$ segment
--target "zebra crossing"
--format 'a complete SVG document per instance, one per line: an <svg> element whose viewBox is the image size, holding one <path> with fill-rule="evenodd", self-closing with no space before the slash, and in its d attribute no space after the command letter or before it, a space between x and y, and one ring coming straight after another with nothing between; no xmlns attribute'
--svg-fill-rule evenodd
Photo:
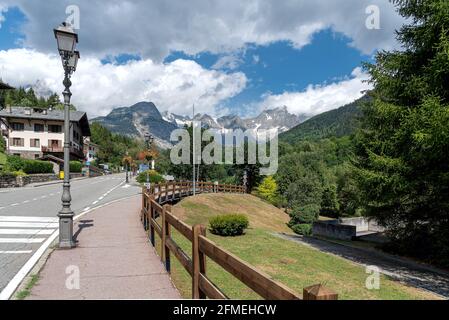
<svg viewBox="0 0 449 320"><path fill-rule="evenodd" d="M12 255L29 254L33 252L33 245L40 244L50 237L58 228L58 218L56 217L9 216L0 216L0 255Z"/></svg>

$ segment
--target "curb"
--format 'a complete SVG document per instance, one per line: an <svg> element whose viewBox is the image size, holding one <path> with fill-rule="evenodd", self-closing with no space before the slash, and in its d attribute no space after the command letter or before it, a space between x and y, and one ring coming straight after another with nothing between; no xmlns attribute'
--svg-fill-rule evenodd
<svg viewBox="0 0 449 320"><path fill-rule="evenodd" d="M58 239L59 233L59 229L54 232L58 234L47 246L44 252L40 256L33 266L20 281L19 283L6 300L18 300L14 297L16 297L17 293L24 289L33 275L39 274L47 261L52 252L57 249L56 246ZM101 205L79 214L74 217L74 223L85 215L92 212L96 210L110 205L114 203L126 200L134 197L141 196L141 194L137 194L135 195L129 196L111 201L107 203ZM122 185L122 183L118 185Z"/></svg>

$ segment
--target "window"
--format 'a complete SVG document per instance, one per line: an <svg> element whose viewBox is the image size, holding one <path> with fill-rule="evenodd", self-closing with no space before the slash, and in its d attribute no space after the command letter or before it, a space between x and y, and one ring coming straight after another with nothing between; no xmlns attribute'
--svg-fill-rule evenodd
<svg viewBox="0 0 449 320"><path fill-rule="evenodd" d="M34 155L35 159L39 159L40 157L40 155L38 154L36 154Z"/></svg>
<svg viewBox="0 0 449 320"><path fill-rule="evenodd" d="M30 147L35 148L39 148L40 146L40 139L30 139Z"/></svg>
<svg viewBox="0 0 449 320"><path fill-rule="evenodd" d="M49 140L48 142L48 146L51 148L61 148L62 146L62 141L58 140Z"/></svg>
<svg viewBox="0 0 449 320"><path fill-rule="evenodd" d="M11 123L11 127L13 131L24 131L24 124L22 123Z"/></svg>
<svg viewBox="0 0 449 320"><path fill-rule="evenodd" d="M19 147L23 147L24 145L24 139L22 138L12 138L12 146Z"/></svg>
<svg viewBox="0 0 449 320"><path fill-rule="evenodd" d="M34 132L44 132L44 125L42 124L34 124Z"/></svg>
<svg viewBox="0 0 449 320"><path fill-rule="evenodd" d="M62 126L60 125L48 125L48 131L51 133L61 133L62 131Z"/></svg>

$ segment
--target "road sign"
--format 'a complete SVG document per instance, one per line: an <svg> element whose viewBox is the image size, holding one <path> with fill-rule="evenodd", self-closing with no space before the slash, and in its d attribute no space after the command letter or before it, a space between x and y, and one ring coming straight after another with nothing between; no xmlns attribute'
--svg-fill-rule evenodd
<svg viewBox="0 0 449 320"><path fill-rule="evenodd" d="M144 186L148 189L150 189L151 185L151 183L145 183Z"/></svg>

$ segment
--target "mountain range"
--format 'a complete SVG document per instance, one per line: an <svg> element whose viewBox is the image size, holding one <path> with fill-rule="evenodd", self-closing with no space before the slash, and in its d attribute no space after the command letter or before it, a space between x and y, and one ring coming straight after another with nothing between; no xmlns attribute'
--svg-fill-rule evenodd
<svg viewBox="0 0 449 320"><path fill-rule="evenodd" d="M305 140L317 140L326 138L337 137L337 138L350 135L354 133L359 123L359 119L362 115L362 106L371 98L365 96L351 103L341 107L318 115L300 124L286 132L280 134L279 139L284 142L292 144L298 141Z"/></svg>
<svg viewBox="0 0 449 320"><path fill-rule="evenodd" d="M251 129L277 129L281 132L285 132L306 120L307 116L299 116L289 113L286 107L277 108L263 111L257 117L244 119L238 116L233 115L216 118L206 114L198 114L193 117L177 115L169 112L160 112L154 103L150 102L140 102L132 106L113 109L107 116L92 119L91 122L97 122L114 132L130 136L143 137L148 132L154 136L158 145L162 147L170 147L170 133L175 129L191 124L192 120L197 121L201 121L203 127L222 129L240 129L244 130Z"/></svg>

